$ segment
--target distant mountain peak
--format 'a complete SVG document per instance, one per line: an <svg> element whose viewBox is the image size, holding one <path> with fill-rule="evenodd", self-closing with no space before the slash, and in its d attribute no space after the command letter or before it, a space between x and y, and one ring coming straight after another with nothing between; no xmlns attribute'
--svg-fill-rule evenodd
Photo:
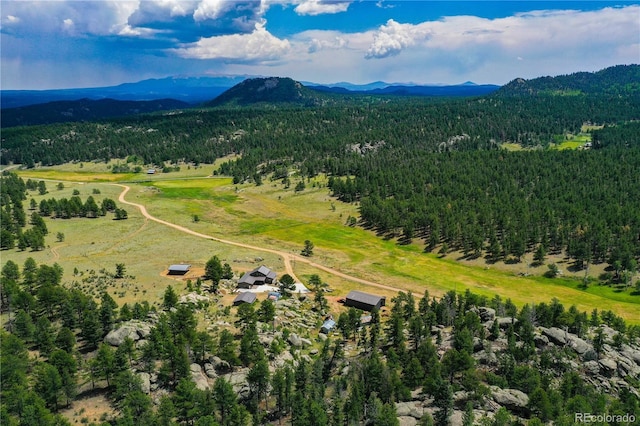
<svg viewBox="0 0 640 426"><path fill-rule="evenodd" d="M315 105L326 96L310 89L299 82L287 77L261 77L247 79L227 90L208 104L209 106L230 105L236 105L241 106L255 104L288 104Z"/></svg>

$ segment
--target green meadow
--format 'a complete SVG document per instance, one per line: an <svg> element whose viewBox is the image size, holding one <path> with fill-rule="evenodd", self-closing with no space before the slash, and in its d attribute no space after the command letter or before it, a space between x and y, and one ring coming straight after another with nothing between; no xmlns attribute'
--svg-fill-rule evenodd
<svg viewBox="0 0 640 426"><path fill-rule="evenodd" d="M349 216L358 217L358 204L346 204L331 198L324 177L305 182L306 190L294 192L295 182L286 190L280 182L266 182L260 186L250 184L234 185L229 178L210 177L211 165L201 177L181 171L154 181L131 182L127 200L145 205L151 215L207 235L297 254L307 238L315 244L313 261L350 275L418 294L427 290L436 297L452 290L461 292L467 289L491 298L496 295L519 304L548 302L555 297L567 306L575 305L582 310L611 310L633 323L640 324L640 297L592 283L585 291L577 287L584 272L553 279L541 277L547 266L532 269L532 275L523 274L524 264L515 269L500 264L488 265L454 260L455 256L442 257L425 253L420 240L406 246L377 237L374 232L345 225ZM262 262L280 272L283 267L282 260L273 254L226 245L188 235L154 222L146 221L132 206L125 206L130 218L125 221L115 221L108 218L91 219L47 220L51 232L47 239L48 248L40 252L4 252L3 261L14 258L20 265L29 254L39 262L59 262L65 269L67 279L74 266L81 270L102 268L113 269L116 263L123 262L139 287L137 291L130 289L120 299L157 301L169 283L182 290L186 284L161 275L169 263L188 262L200 268L215 253L236 271L243 272ZM318 273L340 296L354 288L366 289L360 284L336 277L300 262L293 262L294 269L304 281L311 273ZM99 188L102 195L116 199L122 188L105 183L69 184L60 195L82 186L81 198L85 198L93 187ZM77 175L72 171L54 170L49 174L73 181ZM55 243L55 233L65 232L65 242ZM53 188L46 197L57 196L54 184L47 184ZM34 177L33 172L18 172L25 177Z"/></svg>

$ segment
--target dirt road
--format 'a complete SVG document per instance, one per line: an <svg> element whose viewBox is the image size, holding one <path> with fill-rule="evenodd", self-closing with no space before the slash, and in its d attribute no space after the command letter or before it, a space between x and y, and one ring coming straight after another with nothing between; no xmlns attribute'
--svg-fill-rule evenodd
<svg viewBox="0 0 640 426"><path fill-rule="evenodd" d="M215 241L221 243L263 252L274 254L282 258L285 267L286 273L292 276L296 281L300 282L293 270L292 261L304 263L338 277L367 286L379 288L396 292L401 289L377 283L349 275L332 268L316 263L305 257L281 251L219 238L197 232L182 226L168 222L150 215L144 205L128 201L124 198L130 189L130 186L119 184L111 184L124 188L118 199L121 203L138 208L143 216L148 219L180 231L197 237ZM421 296L417 294L413 297L420 298Z"/></svg>

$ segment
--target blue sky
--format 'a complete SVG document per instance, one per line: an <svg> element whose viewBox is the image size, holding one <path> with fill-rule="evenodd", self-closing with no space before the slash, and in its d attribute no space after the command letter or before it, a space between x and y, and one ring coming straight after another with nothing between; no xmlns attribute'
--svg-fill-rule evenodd
<svg viewBox="0 0 640 426"><path fill-rule="evenodd" d="M215 0L92 0L49 0L37 2L28 0L2 0L0 9L1 65L1 89L43 89L105 86L167 76L240 75L284 76L326 84L342 81L365 83L374 81L452 84L466 82L503 84L517 77L529 78L583 71L594 71L616 64L640 63L640 3L631 1L511 1L263 0L241 1Z"/></svg>

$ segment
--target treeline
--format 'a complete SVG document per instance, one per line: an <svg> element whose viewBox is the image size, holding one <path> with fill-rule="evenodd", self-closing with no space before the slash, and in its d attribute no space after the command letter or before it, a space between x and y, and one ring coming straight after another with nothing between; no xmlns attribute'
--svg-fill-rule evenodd
<svg viewBox="0 0 640 426"><path fill-rule="evenodd" d="M508 425L518 416L538 425L551 420L558 424L572 424L574 412L623 413L639 415L638 399L624 386L616 396L600 392L571 366L571 356L562 348L538 350L535 341L535 327L561 327L586 339L595 331L594 350L603 350L605 344L621 347L638 341L640 329L628 325L612 312L595 310L589 315L555 301L517 308L510 300L450 292L438 301L427 293L417 302L412 294L398 293L385 321L374 310L369 327L360 327L360 313L353 308L339 317L339 334L323 343L318 354L270 368L270 363L287 348L288 329L279 327L280 335L267 342L260 338L260 330L273 322L276 307L267 299L257 308L248 303L238 307L235 328L213 332L199 331L193 306L177 303L177 295L170 286L165 292L162 311L138 304L132 309L119 305L105 292L98 302L77 290L68 290L60 284L63 270L58 266L39 265L27 258L22 268L10 260L1 268L2 307L12 318L2 336L0 383L3 422L12 425L63 425L68 423L55 413L62 407L71 405L83 380L105 391L116 412L106 425L243 425L287 421L294 426L367 424L398 425L395 402L408 401L415 389L433 399L434 415L425 414L420 425L447 424L454 408L465 410L466 424L474 424L474 407L481 407L491 395L491 386L520 390L529 395L529 403L516 410L501 409L485 424ZM210 390L199 390L191 379L190 366L210 360L212 356L218 357L219 373L245 368L245 381L239 393L225 376L218 377ZM128 337L116 349L101 341L120 322L134 317L154 323L143 345L137 345ZM155 404L142 387L137 371L156 375L163 394ZM495 319L490 326L482 322L479 308L487 306L506 322ZM487 366L477 362L478 344L494 356ZM450 348L439 354L445 329L453 328ZM613 342L599 332L604 324L616 330ZM346 354L347 345L358 354ZM453 400L461 391L465 398Z"/></svg>
<svg viewBox="0 0 640 426"><path fill-rule="evenodd" d="M0 249L12 249L16 247L21 251L30 248L34 250L42 250L45 246L44 238L49 232L43 217L48 217L66 219L82 217L87 218L94 218L105 215L109 212L113 212L116 220L127 219L128 215L125 209L120 209L112 199L104 198L99 205L91 194L84 202L76 194L70 198L57 198L42 199L39 204L32 197L29 204L29 208L32 212L28 223L33 227L24 231L27 224L27 215L23 201L27 199L28 190L35 191L42 196L48 193L45 182L28 179L26 183L14 173L3 173L0 179L0 230L1 236Z"/></svg>
<svg viewBox="0 0 640 426"><path fill-rule="evenodd" d="M399 237L407 243L416 238L426 241L426 249L431 250L442 245L475 256L485 255L492 260L520 257L539 248L544 252L565 252L581 265L588 262L621 262L622 269L635 271L640 253L640 179L638 172L640 149L608 149L599 151L532 151L528 152L480 151L439 154L402 151L386 152L367 158L355 178L330 178L329 185L334 195L346 202L360 201L361 222L384 235Z"/></svg>
<svg viewBox="0 0 640 426"><path fill-rule="evenodd" d="M6 129L3 134L2 164L19 163L31 167L37 164L52 165L73 161L107 160L135 155L148 164L184 161L198 163L212 163L218 158L234 153L243 155L233 167L240 180L254 175L256 166L270 160L288 159L296 163L306 161L321 164L326 158L340 159L356 145L384 141L387 149L401 147L434 152L485 149L495 149L502 142L514 142L529 146L547 146L556 134L578 133L584 122L615 124L636 119L640 112L640 100L634 97L581 96L577 97L479 98L458 100L371 98L370 103L312 108L293 107L192 110L173 115L144 116L100 123L79 123Z"/></svg>

